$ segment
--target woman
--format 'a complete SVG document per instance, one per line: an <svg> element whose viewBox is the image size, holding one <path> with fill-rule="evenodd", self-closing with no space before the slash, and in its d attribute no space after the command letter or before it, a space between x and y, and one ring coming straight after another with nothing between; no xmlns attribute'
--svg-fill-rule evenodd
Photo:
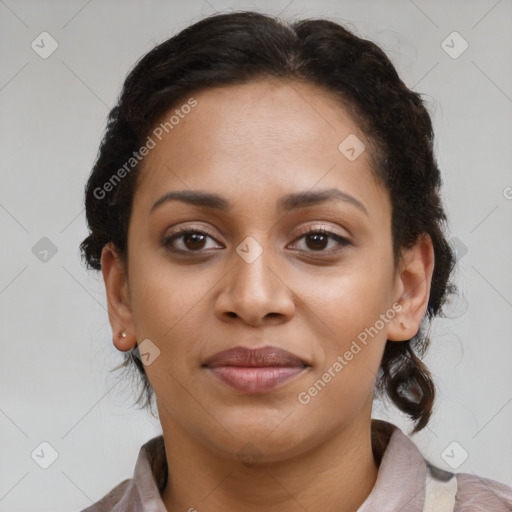
<svg viewBox="0 0 512 512"><path fill-rule="evenodd" d="M290 24L256 12L238 12L205 18L150 51L128 75L118 105L111 111L106 133L86 190L86 211L90 233L80 246L88 266L103 272L114 345L126 354L126 364L136 366L143 380L146 404L155 395L163 434L142 446L133 477L123 482L87 511L329 511L512 510L512 488L471 474L453 474L432 466L403 432L390 423L370 418L375 392L386 395L415 422L413 433L427 426L436 394L430 374L420 358L429 342L421 320L439 315L447 294L455 291L450 279L455 259L442 229L446 218L439 194L441 176L433 155L432 122L419 96L404 85L387 57L376 45L327 20L304 20Z"/></svg>

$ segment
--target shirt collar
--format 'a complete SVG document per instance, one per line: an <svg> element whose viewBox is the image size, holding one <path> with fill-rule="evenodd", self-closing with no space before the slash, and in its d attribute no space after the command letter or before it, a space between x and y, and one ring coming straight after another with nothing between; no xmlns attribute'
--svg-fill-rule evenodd
<svg viewBox="0 0 512 512"><path fill-rule="evenodd" d="M419 512L423 510L426 476L427 472L425 459L413 441L396 426L385 421L372 419L372 445L376 454L382 453L377 479L371 492L367 498L359 508L357 512L395 512L403 510L409 512Z"/></svg>
<svg viewBox="0 0 512 512"><path fill-rule="evenodd" d="M411 439L396 426L383 420L372 419L371 430L374 455L379 467L377 479L371 492L357 512L392 512L403 510L410 512L422 511L426 476L426 463L421 453ZM108 504L109 508L92 508L91 510L108 510L114 512L126 512L136 510L143 512L167 512L160 496L168 476L163 435L152 439L142 446L136 464L133 478L122 483L97 504Z"/></svg>

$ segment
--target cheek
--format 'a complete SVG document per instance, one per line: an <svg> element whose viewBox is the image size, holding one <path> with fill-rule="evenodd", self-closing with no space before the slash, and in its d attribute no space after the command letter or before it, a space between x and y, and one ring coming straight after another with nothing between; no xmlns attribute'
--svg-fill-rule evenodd
<svg viewBox="0 0 512 512"><path fill-rule="evenodd" d="M138 269L133 272L130 278L131 284L132 311L136 328L144 329L150 325L156 327L155 321L164 320L163 311L167 309L166 304L174 293L172 288L168 286L163 275L159 271L158 267L150 265L144 267L138 266L134 261L134 268ZM172 314L173 309L170 309L167 313ZM172 319L166 315L169 321Z"/></svg>
<svg viewBox="0 0 512 512"><path fill-rule="evenodd" d="M317 366L307 382L302 395L304 401L310 400L311 412L314 407L327 422L329 417L335 423L341 422L373 398L374 383L379 367L386 341L386 323L381 320L381 314L385 314L387 310L385 279L380 280L376 275L370 277L357 274L334 281L330 288L325 287L308 303L317 319L316 325L321 326L317 332L318 338L318 348L323 350Z"/></svg>
<svg viewBox="0 0 512 512"><path fill-rule="evenodd" d="M317 281L314 288L308 286L308 281L303 281L303 292L312 313L311 317L316 327L309 325L318 337L318 347L323 350L316 369L308 382L309 390L304 390L319 407L328 409L334 404L344 404L349 408L357 408L373 390L374 380L379 368L386 341L387 323L381 319L381 315L385 315L389 307L389 275L385 272L386 266L374 267L376 272L369 272L364 264L360 267L348 269L322 283Z"/></svg>
<svg viewBox="0 0 512 512"><path fill-rule="evenodd" d="M193 301L195 295L199 295L186 279L190 276L190 267L181 267L172 263L164 247L160 245L163 234L163 227L156 228L149 223L138 219L134 215L134 222L130 225L129 242L129 276L132 313L137 339L148 338L163 341L166 335L190 307L189 303Z"/></svg>
<svg viewBox="0 0 512 512"><path fill-rule="evenodd" d="M372 264L367 265L363 262L338 269L326 275L303 274L295 276L295 282L300 283L300 287L295 288L302 301L307 305L312 321L315 321L319 335L330 341L333 348L340 350L348 342L366 328L374 325L381 315L385 313L390 306L391 277L386 271L387 266Z"/></svg>
<svg viewBox="0 0 512 512"><path fill-rule="evenodd" d="M180 361L194 359L194 354L208 334L205 327L211 320L211 306L208 302L208 293L218 282L218 272L194 271L193 266L173 266L162 258L154 258L151 262L147 260L146 264L138 266L134 257L133 262L134 271L131 276L132 312L136 335L138 340L149 338L160 348L163 361L174 367ZM190 350L193 345L195 351Z"/></svg>

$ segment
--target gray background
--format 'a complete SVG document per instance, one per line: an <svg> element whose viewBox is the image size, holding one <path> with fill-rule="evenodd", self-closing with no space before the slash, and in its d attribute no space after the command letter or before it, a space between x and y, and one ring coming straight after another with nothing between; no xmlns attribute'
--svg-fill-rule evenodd
<svg viewBox="0 0 512 512"><path fill-rule="evenodd" d="M105 306L104 286L100 273L87 272L80 262L78 246L86 234L82 193L100 141L109 109L113 106L129 67L152 47L192 23L217 11L253 9L290 18L325 16L382 45L408 86L424 94L434 121L437 159L443 172L452 243L459 248L457 282L464 295L453 302L449 319L435 320L431 330L434 339L427 360L438 386L438 405L429 427L413 438L432 463L449 470L471 473L512 484L512 375L510 370L512 313L511 230L512 196L512 58L512 1L327 1L275 0L268 2L193 0L184 3L156 1L0 1L0 108L1 163L0 202L1 250L0 279L1 342L0 401L0 511L71 511L87 506L131 474L140 445L159 432L159 423L145 412L130 408L129 381L118 381L110 371L122 358L113 347ZM31 46L45 30L58 42L58 49L44 60ZM391 420L408 431L411 424L392 408L376 403L373 416ZM47 463L52 452L39 446L46 440L59 455L49 469L42 469L30 455L35 449ZM41 252L49 246L47 237L58 252ZM464 41L470 46L458 56Z"/></svg>

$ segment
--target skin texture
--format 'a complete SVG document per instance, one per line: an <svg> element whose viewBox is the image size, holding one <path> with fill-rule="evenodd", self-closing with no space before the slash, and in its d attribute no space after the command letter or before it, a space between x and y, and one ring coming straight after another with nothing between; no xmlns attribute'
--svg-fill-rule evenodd
<svg viewBox="0 0 512 512"><path fill-rule="evenodd" d="M379 471L371 452L370 425L374 384L387 338L399 342L415 335L427 308L434 258L431 240L427 235L402 253L399 269L393 267L391 228L391 203L387 190L372 177L368 150L350 162L337 147L351 133L368 145L364 136L340 104L328 92L309 84L268 80L241 85L211 88L194 95L199 103L144 159L129 226L127 272L112 246L106 245L101 257L114 343L119 350L128 350L148 338L160 349L160 355L145 369L157 398L171 476L162 497L168 510L196 510L295 511L356 511L371 491ZM254 348L272 345L289 351L311 364L307 371L276 389L262 394L247 394L228 387L200 365L207 356L238 345ZM401 309L306 406L298 402L298 394L308 390L350 347L353 340L399 302ZM367 214L346 201L330 201L288 212L278 211L277 202L285 194L335 187L355 197L366 206ZM173 201L148 212L155 201L168 191L189 189L219 194L233 205L229 213ZM185 226L209 232L203 242L185 237L174 240L173 246L189 253L175 254L161 244L166 236ZM264 252L249 264L235 250L249 236L254 238ZM322 227L350 241L345 246L331 238L324 242L301 236L304 231ZM253 455L253 464L242 463L238 454L245 446ZM124 329L129 335L123 339L117 334Z"/></svg>

